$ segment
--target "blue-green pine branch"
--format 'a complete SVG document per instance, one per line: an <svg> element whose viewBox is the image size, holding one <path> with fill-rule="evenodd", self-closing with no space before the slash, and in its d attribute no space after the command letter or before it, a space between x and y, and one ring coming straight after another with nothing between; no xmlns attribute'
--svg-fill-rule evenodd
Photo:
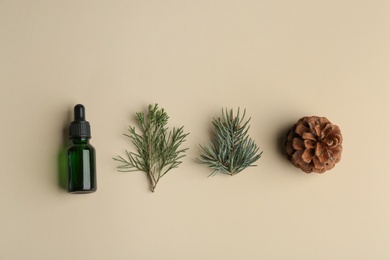
<svg viewBox="0 0 390 260"><path fill-rule="evenodd" d="M259 148L255 143L248 135L250 118L244 122L246 111L246 109L241 117L240 113L240 109L238 109L237 114L233 116L233 110L228 111L228 109L222 110L222 118L213 119L212 123L214 127L214 133L211 141L209 145L200 145L201 153L199 161L214 170L210 175L214 175L220 172L225 174L234 175L242 171L248 167L257 166L253 164L261 157L262 152L259 153Z"/></svg>

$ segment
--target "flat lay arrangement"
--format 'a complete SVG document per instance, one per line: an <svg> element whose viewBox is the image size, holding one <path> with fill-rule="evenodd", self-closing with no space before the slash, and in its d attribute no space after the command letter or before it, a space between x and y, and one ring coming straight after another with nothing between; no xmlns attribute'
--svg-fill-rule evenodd
<svg viewBox="0 0 390 260"><path fill-rule="evenodd" d="M172 169L177 168L182 163L181 159L189 148L181 148L189 134L184 132L184 126L169 131L167 125L169 117L166 111L157 104L150 104L146 113L139 112L135 114L138 123L139 131L134 127L130 126L125 136L129 138L135 149L125 151L125 156L119 156L112 158L121 165L116 167L121 172L141 171L146 173L150 183L150 188L153 193L161 178ZM259 148L249 136L248 132L250 127L249 123L251 119L245 120L246 110L241 115L239 108L235 114L232 110L222 109L222 117L214 118L212 122L214 129L209 145L200 145L201 151L198 162L212 169L210 176L220 173L233 176L241 172L246 168L255 166L255 162L260 159L263 152L259 152ZM312 116L301 118L288 132L285 141L285 154L294 166L307 173L323 173L334 168L341 158L343 138L339 127L333 124L325 117ZM96 174L95 149L88 143L91 136L89 122L85 121L85 109L83 105L79 104L74 107L74 120L70 126L70 138L73 144L68 151L68 192L75 193L87 193L96 191Z"/></svg>
<svg viewBox="0 0 390 260"><path fill-rule="evenodd" d="M255 0L233 1L56 1L40 0L34 1L0 0L0 88L2 128L0 138L1 163L0 202L1 211L0 260L36 259L43 260L120 259L151 260L268 260L390 259L390 188L390 174L386 171L387 149L390 139L390 1L286 1Z"/></svg>

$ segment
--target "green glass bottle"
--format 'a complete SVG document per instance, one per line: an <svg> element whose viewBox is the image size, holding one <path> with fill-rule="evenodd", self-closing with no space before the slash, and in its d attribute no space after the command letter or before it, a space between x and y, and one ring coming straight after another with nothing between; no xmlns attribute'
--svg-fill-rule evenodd
<svg viewBox="0 0 390 260"><path fill-rule="evenodd" d="M71 122L69 131L70 137L72 143L67 152L68 158L68 183L67 188L69 193L90 193L96 191L96 161L95 150L93 146L89 144L89 140L91 137L90 124L85 119L85 109L83 105L79 104L74 107L74 121Z"/></svg>

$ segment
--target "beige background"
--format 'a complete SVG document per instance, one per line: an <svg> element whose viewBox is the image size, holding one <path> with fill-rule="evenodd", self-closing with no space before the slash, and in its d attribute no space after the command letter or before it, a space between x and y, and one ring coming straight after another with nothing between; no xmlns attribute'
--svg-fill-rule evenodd
<svg viewBox="0 0 390 260"><path fill-rule="evenodd" d="M291 1L287 0L227 1L202 0L190 1L14 1L0 0L0 113L2 124L0 139L0 259L348 259L390 259L390 173L388 168L390 135L390 74L390 1ZM184 125L189 134L186 147L190 148L181 166L163 177L154 195L149 190L144 172L118 173L113 157L132 146L123 135L129 124L134 125L134 113L145 109L149 103L157 103L168 111L171 127ZM264 152L257 166L232 177L223 175L207 178L210 170L194 161L199 154L199 145L208 142L211 119L219 115L222 107L245 108L252 119L250 134ZM342 160L333 170L322 175L304 173L292 166L280 152L280 141L287 128L304 115L324 115L340 127L344 135L344 151ZM59 156L63 142L63 128L69 124L72 107L83 102L92 126L92 143L97 150L98 192L90 195L70 195L59 186Z"/></svg>

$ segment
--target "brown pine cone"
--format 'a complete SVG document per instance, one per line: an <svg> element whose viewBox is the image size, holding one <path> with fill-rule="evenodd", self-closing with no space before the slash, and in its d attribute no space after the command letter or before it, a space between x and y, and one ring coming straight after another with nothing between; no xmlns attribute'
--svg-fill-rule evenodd
<svg viewBox="0 0 390 260"><path fill-rule="evenodd" d="M313 117L302 117L288 132L285 144L288 159L297 167L301 168L304 172L309 173L313 172L322 173L333 168L341 159L342 147L342 135L338 126L332 124L327 118L323 117L311 116Z"/></svg>

